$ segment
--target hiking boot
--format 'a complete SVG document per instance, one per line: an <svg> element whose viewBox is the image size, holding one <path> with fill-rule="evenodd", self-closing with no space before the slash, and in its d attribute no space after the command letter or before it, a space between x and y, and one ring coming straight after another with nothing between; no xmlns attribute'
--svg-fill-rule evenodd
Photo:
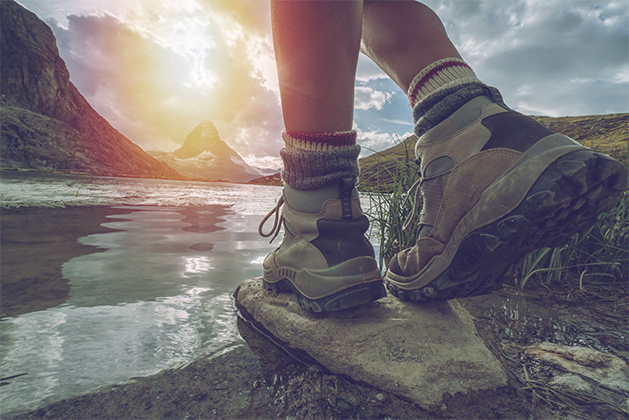
<svg viewBox="0 0 629 420"><path fill-rule="evenodd" d="M413 247L400 252L391 259L385 279L388 288L396 297L418 301L440 300L485 294L501 288L504 281L509 278L527 253L538 248L563 246L577 233L585 231L595 223L599 214L614 207L627 186L628 168L603 153L596 152L563 135L554 133L531 118L510 110L494 88L486 88L486 96L479 96L469 101L448 118L418 138L415 150L421 178L416 184L414 216L419 201L423 201L417 242Z"/></svg>
<svg viewBox="0 0 629 420"><path fill-rule="evenodd" d="M341 310L370 302L386 295L380 271L375 260L373 247L364 235L368 227L368 219L362 212L359 199L354 191L354 185L351 180L342 182L340 186L340 199L327 199L322 204L314 203L315 212L296 211L295 207L309 206L307 201L313 199L313 193L295 190L286 185L283 194L275 208L261 222L259 232L263 236L277 235L284 224L284 238L279 247L268 255L263 263L264 273L263 277L265 288L274 291L293 291L302 307L313 312L327 312ZM262 233L263 224L274 214L275 218L274 226L270 233Z"/></svg>

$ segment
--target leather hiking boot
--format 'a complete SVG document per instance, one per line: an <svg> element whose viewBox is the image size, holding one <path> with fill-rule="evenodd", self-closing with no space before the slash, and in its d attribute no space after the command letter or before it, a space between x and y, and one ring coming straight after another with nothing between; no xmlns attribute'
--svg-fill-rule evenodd
<svg viewBox="0 0 629 420"><path fill-rule="evenodd" d="M319 213L300 212L290 205L295 199L308 200L310 193L293 190L286 186L283 194L276 206L261 222L259 232L264 237L278 234L284 224L284 238L279 247L268 255L263 263L264 273L263 277L265 288L274 291L293 291L302 307L313 312L327 312L341 310L370 302L386 295L380 271L375 260L373 247L364 236L369 224L367 218L362 212L358 197L352 197L354 186L352 182L342 182L340 186L340 199L328 199L315 207L320 209ZM275 218L274 226L270 233L262 233L263 224L274 214ZM292 193L288 197L287 188Z"/></svg>
<svg viewBox="0 0 629 420"><path fill-rule="evenodd" d="M486 88L487 94L470 100L452 115L419 138L415 149L421 177L414 187L416 203L423 201L417 242L413 247L400 252L391 259L385 279L388 289L397 297L414 301L444 300L489 293L502 287L502 283L509 278L527 253L541 247L556 247L568 243L574 234L585 231L595 223L598 215L616 205L622 192L627 188L627 167L606 155L592 150L563 135L554 133L531 118L510 110L494 88Z"/></svg>

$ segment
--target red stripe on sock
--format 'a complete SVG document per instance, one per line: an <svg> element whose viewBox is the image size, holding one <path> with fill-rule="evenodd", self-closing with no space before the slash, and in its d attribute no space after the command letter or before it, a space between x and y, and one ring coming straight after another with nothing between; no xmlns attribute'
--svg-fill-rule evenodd
<svg viewBox="0 0 629 420"><path fill-rule="evenodd" d="M325 144L338 147L354 145L356 142L357 133L355 131L347 132L333 132L311 133L287 132L286 133L291 137L295 139L310 143Z"/></svg>
<svg viewBox="0 0 629 420"><path fill-rule="evenodd" d="M415 86L409 98L412 107L416 106L415 105L414 98L421 88L432 78L439 72L448 68L460 66L461 67L465 67L471 70L471 67L464 63L456 61L449 61L440 64L422 76Z"/></svg>

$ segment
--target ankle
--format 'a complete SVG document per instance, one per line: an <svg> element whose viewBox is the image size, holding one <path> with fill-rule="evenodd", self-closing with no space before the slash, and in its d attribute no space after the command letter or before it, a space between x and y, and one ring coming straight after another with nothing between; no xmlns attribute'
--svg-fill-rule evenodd
<svg viewBox="0 0 629 420"><path fill-rule="evenodd" d="M478 96L488 95L488 87L481 82L467 64L458 58L447 58L433 63L422 70L415 78L409 88L409 99L413 107L413 115L415 123L414 133L418 138L449 117L461 107Z"/></svg>
<svg viewBox="0 0 629 420"><path fill-rule="evenodd" d="M284 166L282 177L285 182L296 190L305 191L320 189L349 178L355 184L359 173L358 163L357 159L361 149L356 143L356 132L352 130L345 132L321 133L292 133L284 132L283 137L286 147L280 151Z"/></svg>
<svg viewBox="0 0 629 420"><path fill-rule="evenodd" d="M412 107L442 89L448 89L473 83L482 84L476 76L471 67L462 60L458 58L446 58L437 61L422 69L414 78L409 87L408 95Z"/></svg>
<svg viewBox="0 0 629 420"><path fill-rule="evenodd" d="M286 146L286 151L292 152L328 151L337 148L352 146L356 144L357 133L353 130L348 131L330 132L304 133L285 131L281 134Z"/></svg>

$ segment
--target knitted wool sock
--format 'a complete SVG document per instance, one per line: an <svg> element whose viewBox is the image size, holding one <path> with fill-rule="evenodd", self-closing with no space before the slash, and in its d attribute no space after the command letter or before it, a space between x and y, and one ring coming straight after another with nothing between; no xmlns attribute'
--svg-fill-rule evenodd
<svg viewBox="0 0 629 420"><path fill-rule="evenodd" d="M412 81L409 88L408 94L413 111L413 115L415 123L415 134L419 137L448 117L464 104L475 97L486 94L486 87L475 75L471 68L463 61L457 58L447 58L435 62L422 70Z"/></svg>
<svg viewBox="0 0 629 420"><path fill-rule="evenodd" d="M285 143L286 147L279 152L285 165L281 176L286 183L296 190L312 190L322 188L350 177L355 184L359 172L357 158L360 152L360 147L356 143L356 132L353 130L344 132L316 133L309 133L283 132L282 137Z"/></svg>

